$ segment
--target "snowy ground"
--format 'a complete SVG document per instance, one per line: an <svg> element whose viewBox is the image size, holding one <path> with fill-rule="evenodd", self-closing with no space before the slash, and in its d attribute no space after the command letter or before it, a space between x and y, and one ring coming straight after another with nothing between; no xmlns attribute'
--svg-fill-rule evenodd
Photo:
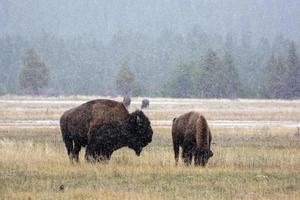
<svg viewBox="0 0 300 200"><path fill-rule="evenodd" d="M150 98L150 107L146 110L150 112L153 111L160 115L168 111L169 112L174 115L175 110L181 110L182 112L199 109L203 109L219 111L232 111L239 110L246 113L255 110L255 111L264 112L263 110L273 110L280 109L284 112L292 112L300 110L300 101L298 100L291 101L275 100L249 100L239 99L235 100L219 99L178 99ZM39 98L17 97L10 98L6 97L4 98L0 98L0 112L2 110L5 116L5 110L11 111L16 110L16 115L20 114L19 109L45 109L58 113L81 104L89 100L89 97L77 98L72 99L68 97L64 98L61 97L57 98L37 97ZM278 120L263 119L261 120L241 120L237 119L231 120L226 119L208 120L209 125L213 126L236 127L252 127L256 126L263 127L300 127L300 120L296 117L292 119ZM0 127L59 127L59 122L58 117L60 114L55 118L51 118L35 119L34 117L30 117L31 113L29 113L26 118L15 118L11 119L4 116L0 117ZM151 122L155 126L169 126L172 124L172 120L159 119L155 116ZM129 110L132 111L140 107L143 98L132 98L132 103ZM114 99L120 101L121 97ZM94 99L98 97L90 97L90 98ZM174 116L166 118L170 119L174 117Z"/></svg>
<svg viewBox="0 0 300 200"><path fill-rule="evenodd" d="M300 122L294 121L251 121L247 120L243 121L231 120L209 120L208 123L212 126L216 126L237 127L252 127L256 126L263 127L271 127L269 126L276 127L300 127ZM0 120L0 127L14 127L18 126L23 127L55 127L59 126L59 121L57 120ZM172 122L167 120L152 120L151 123L155 126L169 126L173 123Z"/></svg>
<svg viewBox="0 0 300 200"><path fill-rule="evenodd" d="M266 100L238 99L234 100L224 99L183 99L161 98L148 98L150 101L150 105L149 109L197 109L201 108L216 109L245 109L245 110L261 108L275 109L279 108L294 109L300 109L300 100L292 100L288 101L282 100ZM100 98L108 98L110 97L102 97L82 98L74 99L59 97L61 98L33 98L19 99L16 97L9 98L0 98L0 107L27 107L31 108L48 107L72 107L83 103L93 99ZM138 96L138 98L132 98L130 108L133 109L140 108L142 99L145 99ZM123 100L119 97L117 98L111 98L110 99L119 101Z"/></svg>

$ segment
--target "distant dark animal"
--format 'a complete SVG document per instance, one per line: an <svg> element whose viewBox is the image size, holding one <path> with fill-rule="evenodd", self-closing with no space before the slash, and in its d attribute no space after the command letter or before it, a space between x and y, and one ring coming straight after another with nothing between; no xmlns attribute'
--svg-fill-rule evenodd
<svg viewBox="0 0 300 200"><path fill-rule="evenodd" d="M152 137L153 133L149 120L142 111L138 110L130 114L129 118L123 121L119 121L106 124L100 127L96 127L91 130L91 139L86 149L86 157L87 161L96 161L100 162L110 160L112 153L116 150L126 146L134 150L137 156L139 156L143 148L152 141Z"/></svg>
<svg viewBox="0 0 300 200"><path fill-rule="evenodd" d="M141 109L146 108L149 106L149 100L147 99L143 99L142 102Z"/></svg>
<svg viewBox="0 0 300 200"><path fill-rule="evenodd" d="M71 109L67 111L61 116L60 121L60 126L62 135L68 154L70 160L72 163L74 158L78 163L78 156L82 146L86 146L90 138L90 130L94 127L98 127L104 124L114 121L124 120L128 118L129 114L128 110L124 107L123 103L110 100L102 99L98 99L87 102L77 107Z"/></svg>
<svg viewBox="0 0 300 200"><path fill-rule="evenodd" d="M194 162L195 166L199 165L204 166L207 164L209 158L213 156L213 153L210 148L212 139L211 132L208 126L206 119L200 114L196 112L190 112L173 119L172 132L173 145L175 157L175 162L177 166L179 154L179 146L181 146L183 151L182 152L182 157L186 165L190 165L192 161L194 155Z"/></svg>
<svg viewBox="0 0 300 200"><path fill-rule="evenodd" d="M123 103L125 107L126 107L130 106L131 102L131 98L129 97L123 97Z"/></svg>
<svg viewBox="0 0 300 200"><path fill-rule="evenodd" d="M296 131L295 136L300 137L300 127L297 127L297 133Z"/></svg>
<svg viewBox="0 0 300 200"><path fill-rule="evenodd" d="M61 192L65 191L64 190L64 185L60 185L58 190Z"/></svg>

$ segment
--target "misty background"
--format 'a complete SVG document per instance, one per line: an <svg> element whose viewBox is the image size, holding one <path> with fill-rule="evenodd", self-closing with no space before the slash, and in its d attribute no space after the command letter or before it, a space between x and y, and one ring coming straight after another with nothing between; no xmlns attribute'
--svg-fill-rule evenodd
<svg viewBox="0 0 300 200"><path fill-rule="evenodd" d="M41 93L45 95L120 95L115 83L120 66L127 65L134 75L136 88L131 95L147 96L229 98L243 97L252 98L300 98L300 67L299 63L300 25L300 0L251 0L247 1L231 0L122 0L99 1L93 0L82 1L42 0L0 0L0 94L23 94L24 92L20 86L20 75L23 65L22 58L27 49L33 48L47 67L49 72L49 81ZM295 88L287 94L280 92L291 88ZM277 76L287 74L285 79ZM275 84L279 82L287 82L283 85ZM292 74L294 81L290 82Z"/></svg>

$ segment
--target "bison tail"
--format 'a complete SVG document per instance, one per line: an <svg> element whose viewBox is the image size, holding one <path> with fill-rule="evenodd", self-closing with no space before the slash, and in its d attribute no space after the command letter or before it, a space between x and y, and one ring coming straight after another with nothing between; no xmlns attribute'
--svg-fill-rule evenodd
<svg viewBox="0 0 300 200"><path fill-rule="evenodd" d="M68 129L67 122L67 120L63 115L60 120L60 126L62 137L64 141L68 140L70 136Z"/></svg>
<svg viewBox="0 0 300 200"><path fill-rule="evenodd" d="M201 116L197 119L196 126L196 142L197 148L199 148L204 149L209 148L209 130L208 125L206 119L202 116Z"/></svg>

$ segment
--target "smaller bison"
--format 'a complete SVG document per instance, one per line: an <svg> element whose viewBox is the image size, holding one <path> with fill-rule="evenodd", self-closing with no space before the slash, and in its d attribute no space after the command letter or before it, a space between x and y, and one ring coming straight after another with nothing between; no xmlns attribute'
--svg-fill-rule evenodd
<svg viewBox="0 0 300 200"><path fill-rule="evenodd" d="M172 133L173 145L175 157L175 161L176 165L178 164L179 150L179 146L181 146L183 151L182 152L182 157L186 165L190 165L192 161L194 155L194 162L195 166L200 166L198 165L205 166L207 163L209 158L213 156L213 152L210 150L212 137L211 132L208 126L206 119L200 114L196 112L190 112L185 114L184 114L177 118L173 118Z"/></svg>
<svg viewBox="0 0 300 200"><path fill-rule="evenodd" d="M147 99L143 99L142 102L141 109L146 108L149 106L149 100Z"/></svg>
<svg viewBox="0 0 300 200"><path fill-rule="evenodd" d="M127 97L123 97L123 104L127 109L128 105L129 107L131 103L131 98L126 96Z"/></svg>
<svg viewBox="0 0 300 200"><path fill-rule="evenodd" d="M152 141L152 137L153 133L149 120L142 111L138 110L130 114L129 118L123 121L117 121L98 127L94 128L91 132L91 139L86 149L86 156L87 161L96 161L100 162L110 160L112 153L116 150L126 146L134 150L137 156L139 156L143 148Z"/></svg>

